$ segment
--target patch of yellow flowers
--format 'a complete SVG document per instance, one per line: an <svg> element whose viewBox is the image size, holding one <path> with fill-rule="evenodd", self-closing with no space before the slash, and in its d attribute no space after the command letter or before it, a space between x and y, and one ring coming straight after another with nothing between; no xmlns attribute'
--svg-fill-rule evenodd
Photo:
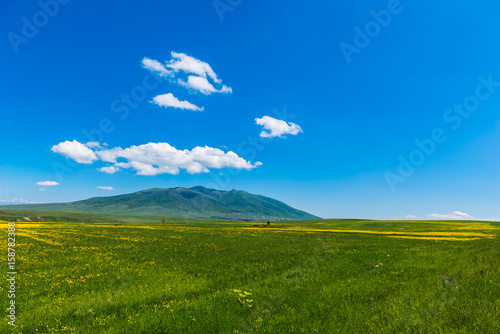
<svg viewBox="0 0 500 334"><path fill-rule="evenodd" d="M244 291L236 289L231 290L236 294L238 299L240 303L249 308L252 319L253 324L256 332L258 334L257 326L252 309L253 305L252 303L253 301L254 300L250 299L251 293Z"/></svg>
<svg viewBox="0 0 500 334"><path fill-rule="evenodd" d="M249 307L250 309L253 305L252 304L253 300L249 299L251 295L251 293L245 291L234 289L233 290L233 291L237 296L239 300L243 305Z"/></svg>

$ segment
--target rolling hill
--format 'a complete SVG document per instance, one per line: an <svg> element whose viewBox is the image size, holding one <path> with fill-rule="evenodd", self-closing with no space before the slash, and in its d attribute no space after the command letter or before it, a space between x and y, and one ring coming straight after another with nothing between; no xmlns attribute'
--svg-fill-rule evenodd
<svg viewBox="0 0 500 334"><path fill-rule="evenodd" d="M166 189L155 188L128 194L109 197L97 197L75 202L63 203L39 204L0 206L1 209L49 211L80 212L99 214L107 214L131 216L166 216L171 218L200 219L249 220L274 220L289 219L302 220L320 218L305 212L291 207L280 201L267 197L237 190L223 191L197 186L190 188L179 187Z"/></svg>

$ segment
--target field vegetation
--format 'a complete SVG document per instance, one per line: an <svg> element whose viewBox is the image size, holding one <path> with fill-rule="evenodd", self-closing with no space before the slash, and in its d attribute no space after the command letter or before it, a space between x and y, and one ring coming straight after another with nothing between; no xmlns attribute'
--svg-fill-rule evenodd
<svg viewBox="0 0 500 334"><path fill-rule="evenodd" d="M381 333L500 333L500 248L498 224L490 222L323 220L261 223L227 222L174 222L151 224L93 219L93 222L16 222L16 247L18 275L16 302L18 315L14 332L5 316L0 325L0 333L239 333ZM7 250L7 222L1 222L2 248ZM4 282L0 301L7 306L6 286Z"/></svg>

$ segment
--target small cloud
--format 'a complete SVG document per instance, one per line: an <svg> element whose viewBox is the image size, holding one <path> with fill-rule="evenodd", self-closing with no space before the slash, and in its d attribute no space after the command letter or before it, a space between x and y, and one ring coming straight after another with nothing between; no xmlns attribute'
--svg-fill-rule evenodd
<svg viewBox="0 0 500 334"><path fill-rule="evenodd" d="M403 218L408 219L419 219L440 220L479 220L479 218L477 218L466 213L458 211L454 211L449 214L439 214L433 213L425 215L426 216L407 215Z"/></svg>
<svg viewBox="0 0 500 334"><path fill-rule="evenodd" d="M170 76L172 73L172 71L167 69L166 67L159 62L155 60L144 57L142 61L142 64L144 68L157 73L161 76Z"/></svg>
<svg viewBox="0 0 500 334"><path fill-rule="evenodd" d="M98 189L106 190L108 191L115 190L113 187L107 186L97 186Z"/></svg>
<svg viewBox="0 0 500 334"><path fill-rule="evenodd" d="M46 189L40 188L39 187L38 191L46 191Z"/></svg>
<svg viewBox="0 0 500 334"><path fill-rule="evenodd" d="M39 181L41 182L37 182L36 185L45 186L55 186L59 185L59 183L55 181Z"/></svg>
<svg viewBox="0 0 500 334"><path fill-rule="evenodd" d="M110 174L114 174L116 172L120 171L120 169L114 166L105 166L107 167L103 167L96 169L102 172Z"/></svg>
<svg viewBox="0 0 500 334"><path fill-rule="evenodd" d="M269 131L261 131L260 136L264 138L281 137L286 134L297 135L298 133L303 132L300 126L296 124L291 122L287 123L285 121L276 119L269 116L264 116L263 118L255 118L256 124L263 126L264 129Z"/></svg>
<svg viewBox="0 0 500 334"><path fill-rule="evenodd" d="M180 80L179 78L178 83L186 88L201 92L206 95L209 95L213 93L232 93L232 88L224 85L220 89L216 89L208 80L206 77L197 76L189 75L187 81Z"/></svg>
<svg viewBox="0 0 500 334"><path fill-rule="evenodd" d="M90 148L100 148L102 147L100 143L98 142L88 142L84 145Z"/></svg>
<svg viewBox="0 0 500 334"><path fill-rule="evenodd" d="M187 101L181 101L174 96L173 94L169 93L161 95L159 95L154 97L153 99L153 103L166 108L170 107L175 108L183 109L187 110L202 111L205 109L202 106L201 108Z"/></svg>
<svg viewBox="0 0 500 334"><path fill-rule="evenodd" d="M10 200L0 199L0 203L15 204L34 204L37 202L21 199L23 198L15 198Z"/></svg>
<svg viewBox="0 0 500 334"><path fill-rule="evenodd" d="M84 164L89 164L93 163L93 161L97 160L97 156L95 154L90 148L83 144L75 140L69 141L62 142L52 147L51 150L56 153L60 154L68 158L70 158L79 163Z"/></svg>
<svg viewBox="0 0 500 334"><path fill-rule="evenodd" d="M458 211L453 211L452 213L448 214L437 214L431 213L433 214L428 214L426 217L430 219L434 219L453 220L474 220L479 219L470 215L469 214Z"/></svg>

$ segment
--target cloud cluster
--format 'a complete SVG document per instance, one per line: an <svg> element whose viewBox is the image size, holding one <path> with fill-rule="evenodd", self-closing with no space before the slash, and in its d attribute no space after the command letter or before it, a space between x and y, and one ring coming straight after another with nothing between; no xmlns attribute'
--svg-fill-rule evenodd
<svg viewBox="0 0 500 334"><path fill-rule="evenodd" d="M50 149L54 152L82 164L92 164L98 161L109 163L105 166L100 166L96 170L109 174L113 174L123 170L133 170L139 175L179 174L182 169L191 174L208 173L210 168L216 169L229 168L250 170L262 165L261 161L253 163L242 158L232 151L206 146L198 146L192 149L180 150L165 142L152 142L138 146L134 145L127 148L116 147L108 149L107 144L91 141L84 144L74 140L61 142ZM186 88L191 92L197 92L207 95L215 93L232 93L232 88L225 85L208 63L183 53L171 52L171 59L162 63L156 60L144 57L142 61L143 68L155 73L171 82ZM296 135L303 131L299 125L270 117L255 118L257 124L262 126L264 130L259 136L266 138L281 137L287 134ZM151 102L162 107L198 111L205 109L186 100L182 100L170 93L165 93L154 97ZM115 190L111 187L99 186L98 189L107 190ZM56 181L44 181L38 185L57 185L48 183Z"/></svg>
<svg viewBox="0 0 500 334"><path fill-rule="evenodd" d="M194 74L201 77L210 77L214 82L218 83L222 82L215 73L209 64L186 54L182 53L177 53L173 51L171 53L172 59L168 62L166 66L176 72L182 72L190 74Z"/></svg>
<svg viewBox="0 0 500 334"><path fill-rule="evenodd" d="M207 95L215 93L232 93L232 88L223 84L221 79L217 75L209 64L186 54L171 51L171 59L163 64L156 60L145 57L142 61L142 66L146 69L168 79L169 81L180 85L192 92L198 92ZM160 95L155 97L152 102L160 106L168 108L168 107L181 109L202 111L203 107L198 107L187 101L181 101L171 93Z"/></svg>
<svg viewBox="0 0 500 334"><path fill-rule="evenodd" d="M103 148L92 150L89 147L74 140L73 142L67 141L54 146L51 150L73 160L80 163L87 163L97 160L112 163L112 165L97 169L110 175L122 169L130 169L135 170L138 175L179 174L181 169L185 169L187 173L192 174L205 173L209 172L209 168L221 169L222 168L231 168L251 170L261 165L260 161L253 164L240 157L235 153L231 151L225 152L220 149L206 146L202 147L198 146L190 150L187 149L179 150L165 142L144 144L123 149L119 147L109 149ZM86 150L82 150L81 146L84 146L92 152L93 160L88 159ZM64 150L58 149L62 146ZM72 147L75 151L70 151Z"/></svg>
<svg viewBox="0 0 500 334"><path fill-rule="evenodd" d="M286 134L296 135L301 132L303 132L300 126L296 124L291 122L287 123L285 121L276 119L269 116L264 116L261 118L255 118L256 124L263 126L265 130L260 133L260 136L264 138L281 137Z"/></svg>

